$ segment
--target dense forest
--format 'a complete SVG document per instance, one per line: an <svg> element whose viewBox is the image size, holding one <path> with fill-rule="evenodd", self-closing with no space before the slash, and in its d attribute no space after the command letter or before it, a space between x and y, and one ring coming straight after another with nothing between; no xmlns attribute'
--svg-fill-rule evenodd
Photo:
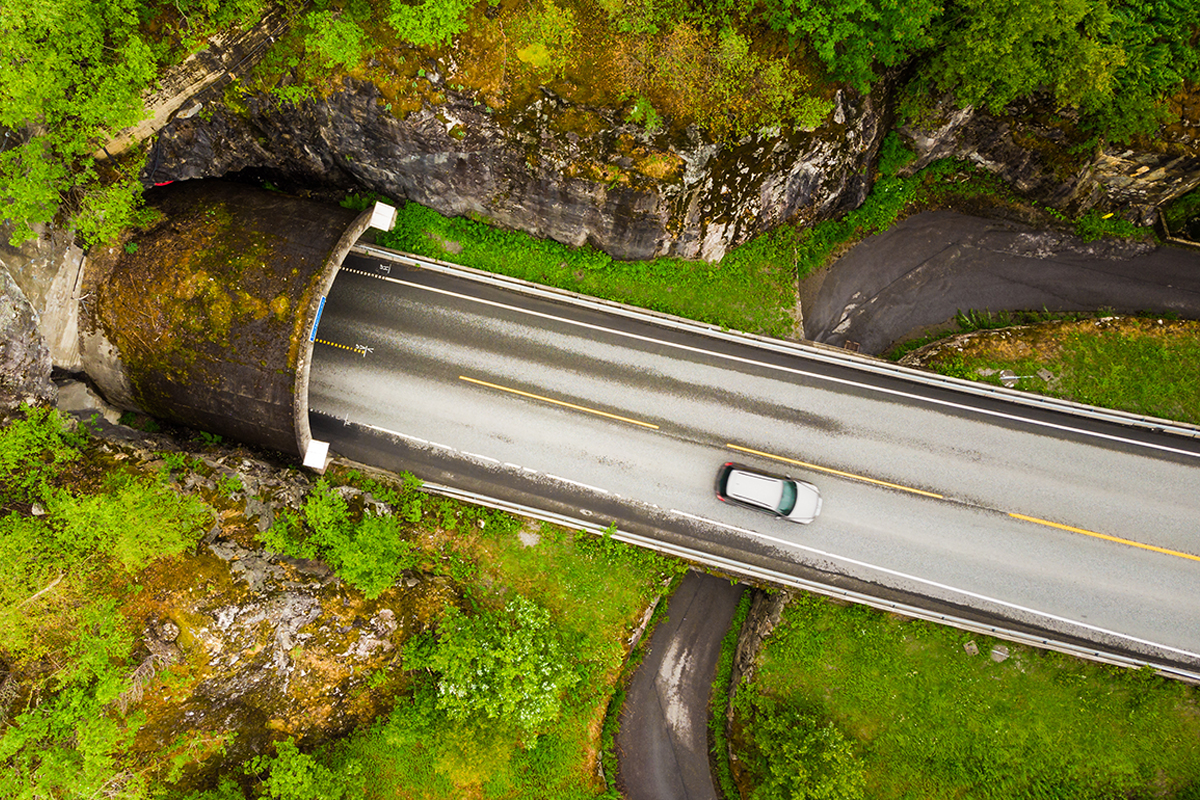
<svg viewBox="0 0 1200 800"><path fill-rule="evenodd" d="M143 118L143 97L164 70L204 47L213 33L248 27L273 11L287 21L287 32L275 45L257 79L283 102L330 89L330 77L345 74L380 80L382 66L417 65L435 53L450 53L467 62L473 53L503 51L503 63L465 72L460 87L499 107L506 87L513 103L518 73L526 82L558 83L581 101L633 100L633 118L647 126L696 124L720 141L774 126L817 126L829 114L831 93L842 85L867 93L883 78L900 82L898 114L919 120L940 97L997 111L1024 98L1037 97L1079 132L1079 148L1152 136L1167 114L1165 99L1200 80L1197 0L1035 0L1017 5L996 0L837 0L515 0L283 0L50 0L33 4L9 3L0 12L0 110L0 188L14 243L32 238L32 224L69 220L85 244L109 239L138 218L141 159L95 158L115 134ZM604 86L589 84L589 75L609 78ZM616 62L597 72L600 58Z"/></svg>

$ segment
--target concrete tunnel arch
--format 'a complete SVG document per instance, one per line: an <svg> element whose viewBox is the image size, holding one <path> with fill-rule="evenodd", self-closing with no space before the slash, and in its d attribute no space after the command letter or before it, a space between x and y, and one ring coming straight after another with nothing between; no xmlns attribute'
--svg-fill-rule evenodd
<svg viewBox="0 0 1200 800"><path fill-rule="evenodd" d="M147 193L156 220L121 246L91 252L84 268L80 309L80 351L83 368L111 404L304 459L306 465L323 469L326 449L313 442L308 419L308 391L315 327L322 304L348 251L369 227L390 227L395 210L381 203L362 212L235 183L209 180L181 182Z"/></svg>

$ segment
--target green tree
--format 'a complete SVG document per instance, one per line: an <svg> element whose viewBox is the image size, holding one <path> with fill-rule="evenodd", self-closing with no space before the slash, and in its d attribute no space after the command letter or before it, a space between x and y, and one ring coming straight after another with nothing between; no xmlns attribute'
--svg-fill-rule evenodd
<svg viewBox="0 0 1200 800"><path fill-rule="evenodd" d="M7 133L0 156L0 213L15 224L10 242L14 244L33 238L32 225L52 221L64 194L76 190L86 198L104 197L102 202L92 201L82 210L104 218L121 217L111 204L129 196L100 190L101 181L91 163L91 154L112 135L144 118L141 94L155 77L157 65L150 46L139 33L141 0L42 0L36 3L5 3L0 16L0 127ZM86 236L108 236L111 230L100 221L90 223Z"/></svg>
<svg viewBox="0 0 1200 800"><path fill-rule="evenodd" d="M418 46L433 46L446 44L466 27L466 12L475 4L477 0L405 0L390 0L390 13L387 18L388 23L402 39Z"/></svg>
<svg viewBox="0 0 1200 800"><path fill-rule="evenodd" d="M300 752L293 738L275 743L276 756L272 758L261 756L251 759L244 768L248 774L266 774L260 781L259 788L263 796L276 800L338 800L363 797L364 781L361 765L354 760L339 764L335 771L312 755Z"/></svg>
<svg viewBox="0 0 1200 800"><path fill-rule="evenodd" d="M567 650L547 609L519 595L506 604L503 613L484 613L470 618L454 607L448 607L440 623L436 637L430 633L413 639L405 651L405 666L410 669L427 669L437 674L437 707L454 720L480 719L497 720L531 731L559 717L565 692L580 679L567 657Z"/></svg>
<svg viewBox="0 0 1200 800"><path fill-rule="evenodd" d="M900 64L910 56L933 45L930 25L942 12L941 0L763 0L763 12L769 27L787 34L795 44L805 40L819 56L834 77L848 82L865 94L877 76L877 67L887 68Z"/></svg>
<svg viewBox="0 0 1200 800"><path fill-rule="evenodd" d="M756 780L752 800L857 800L864 796L866 784L864 767L853 745L830 720L824 723L792 706L744 687L736 702L742 710L753 709L749 729L752 746L752 766Z"/></svg>
<svg viewBox="0 0 1200 800"><path fill-rule="evenodd" d="M947 15L942 27L938 52L929 65L929 74L939 88L953 93L960 104L982 105L997 113L1013 100L1044 88L1053 91L1059 103L1077 105L1111 93L1115 69L1125 61L1122 49L1107 39L1113 21L1106 0L1038 0L1014 5L1003 0L959 0Z"/></svg>

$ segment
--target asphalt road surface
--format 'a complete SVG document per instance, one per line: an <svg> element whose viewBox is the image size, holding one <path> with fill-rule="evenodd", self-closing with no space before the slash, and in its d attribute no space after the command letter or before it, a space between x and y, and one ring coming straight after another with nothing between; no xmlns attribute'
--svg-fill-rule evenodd
<svg viewBox="0 0 1200 800"><path fill-rule="evenodd" d="M385 467L410 469L417 477L580 517L619 522L620 527L726 558L982 618L1167 664L1200 667L1200 443L972 397L761 348L675 331L356 255L348 259L331 292L317 336L309 391L315 437L331 440L333 452ZM726 460L737 460L811 480L824 492L824 510L816 523L803 527L718 502L713 493L714 472Z"/></svg>
<svg viewBox="0 0 1200 800"><path fill-rule="evenodd" d="M866 239L822 274L813 277L803 312L806 339L841 346L847 341L858 342L863 353L881 353L894 342L951 319L958 310L1018 310L1093 311L1107 307L1119 312L1170 312L1189 319L1200 319L1200 252L1170 246L1151 250L1145 245L1113 240L1085 243L1073 236L1036 230L1018 224L940 211L914 215L886 232Z"/></svg>
<svg viewBox="0 0 1200 800"><path fill-rule="evenodd" d="M707 729L709 699L723 637L731 623L743 587L703 573L690 572L683 580L669 601L667 614L654 631L643 661L629 683L616 742L620 765L619 784L626 800L718 800L709 767Z"/></svg>

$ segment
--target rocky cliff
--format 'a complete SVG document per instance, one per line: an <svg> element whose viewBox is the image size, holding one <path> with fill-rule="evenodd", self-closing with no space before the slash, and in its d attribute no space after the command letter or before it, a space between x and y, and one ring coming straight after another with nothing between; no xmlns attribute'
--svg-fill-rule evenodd
<svg viewBox="0 0 1200 800"><path fill-rule="evenodd" d="M867 97L840 90L827 123L815 131L767 131L733 144L711 142L693 126L681 133L651 132L625 121L622 110L575 105L544 89L540 98L516 111L493 115L471 95L454 91L435 70L421 79L441 102L398 117L373 84L346 78L339 92L287 104L267 95L251 95L230 104L210 95L201 112L187 119L177 118L160 133L143 176L148 183L218 176L249 169L267 170L295 182L372 191L397 199L408 199L450 215L476 215L497 224L576 245L589 243L621 259L641 259L665 255L716 260L730 247L797 215L815 222L859 205L869 191L871 166L886 126L883 112L888 93L882 89Z"/></svg>
<svg viewBox="0 0 1200 800"><path fill-rule="evenodd" d="M35 405L53 403L56 396L55 388L50 381L51 365L50 354L38 326L39 316L7 269L0 262L0 418L23 403Z"/></svg>
<svg viewBox="0 0 1200 800"><path fill-rule="evenodd" d="M917 159L906 168L914 172L937 158L954 157L970 161L1000 176L1030 199L1075 215L1093 208L1146 226L1157 222L1157 208L1200 185L1200 92L1182 92L1168 104L1171 121L1162 127L1155 139L1128 146L1091 141L1075 127L1076 120L1065 110L1055 111L1048 100L1015 102L1002 116L971 107L958 108L945 99L923 122L900 127L901 134L917 152Z"/></svg>

